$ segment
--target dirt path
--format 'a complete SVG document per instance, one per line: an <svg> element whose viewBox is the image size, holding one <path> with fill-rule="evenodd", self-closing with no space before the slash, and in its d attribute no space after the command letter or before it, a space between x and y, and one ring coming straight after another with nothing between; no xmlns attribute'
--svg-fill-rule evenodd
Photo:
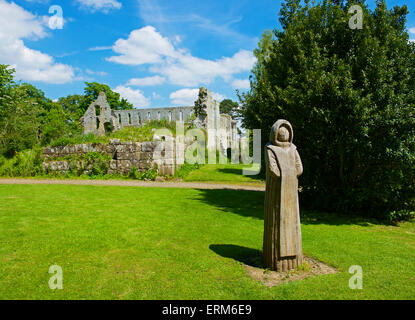
<svg viewBox="0 0 415 320"><path fill-rule="evenodd" d="M161 182L145 181L123 180L75 180L67 179L63 180L51 179L15 179L11 178L9 179L0 179L0 184L49 184L72 185L83 185L106 186L121 186L144 187L169 188L181 188L204 189L221 189L240 190L261 191L265 191L265 186L235 185L231 184L224 184L196 182Z"/></svg>

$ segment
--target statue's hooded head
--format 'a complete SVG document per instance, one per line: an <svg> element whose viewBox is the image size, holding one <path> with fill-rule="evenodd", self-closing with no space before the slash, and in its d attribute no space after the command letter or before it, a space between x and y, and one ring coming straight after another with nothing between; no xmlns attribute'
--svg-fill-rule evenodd
<svg viewBox="0 0 415 320"><path fill-rule="evenodd" d="M293 130L291 125L287 120L283 120L281 119L274 123L274 124L271 129L270 136L270 142L274 145L283 147L285 146L289 146L292 144L293 138Z"/></svg>

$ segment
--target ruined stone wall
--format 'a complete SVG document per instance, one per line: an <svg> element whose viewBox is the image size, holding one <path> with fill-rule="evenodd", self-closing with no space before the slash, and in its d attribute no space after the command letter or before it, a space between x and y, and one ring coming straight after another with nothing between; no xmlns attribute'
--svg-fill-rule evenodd
<svg viewBox="0 0 415 320"><path fill-rule="evenodd" d="M194 106L178 107L156 108L124 110L112 110L106 100L105 93L101 92L96 101L92 102L81 119L81 123L84 129L84 134L93 133L101 136L121 129L128 126L141 126L151 120L181 121L186 122L194 113ZM200 88L199 97L203 97L201 103L204 107L204 117L198 116L198 126L214 133L214 139L209 132L207 144L208 149L218 147L223 152L227 149L238 144L238 139L236 121L232 119L229 115L220 114L220 103L213 98L213 93L204 87Z"/></svg>
<svg viewBox="0 0 415 320"><path fill-rule="evenodd" d="M119 139L112 139L109 144L82 144L60 147L47 147L43 149L43 168L47 171L52 171L64 174L70 170L72 165L74 165L73 161L67 160L72 156L80 156L85 155L90 152L96 152L110 156L108 174L118 173L123 174L128 174L133 166L140 171L151 170L156 164L159 175L169 175L173 176L175 171L175 144L173 138L166 137L166 141L146 142L120 142ZM91 169L86 164L79 160L75 165L80 169L87 171Z"/></svg>
<svg viewBox="0 0 415 320"><path fill-rule="evenodd" d="M101 92L98 97L97 100L90 104L83 117L80 119L84 134L93 133L100 136L105 135L106 133L115 131L121 128L119 124L116 120L114 116L110 106L107 101L105 93Z"/></svg>
<svg viewBox="0 0 415 320"><path fill-rule="evenodd" d="M151 120L158 120L177 121L181 121L186 122L186 120L190 118L194 112L193 107L168 107L164 108L153 108L143 109L121 110L114 110L113 113L120 127L133 126L140 126Z"/></svg>

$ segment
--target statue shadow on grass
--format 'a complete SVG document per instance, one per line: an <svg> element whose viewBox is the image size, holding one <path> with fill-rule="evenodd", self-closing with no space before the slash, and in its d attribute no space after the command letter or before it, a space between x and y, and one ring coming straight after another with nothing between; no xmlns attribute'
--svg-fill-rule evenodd
<svg viewBox="0 0 415 320"><path fill-rule="evenodd" d="M210 189L199 189L200 193L197 200L216 207L222 211L256 219L263 220L264 216L264 199L265 193L262 191L235 190L229 189L216 190ZM305 225L350 225L369 226L372 224L385 224L375 219L367 219L355 216L354 217L333 213L327 213L307 210L301 207L301 194L300 197L300 207L301 223Z"/></svg>
<svg viewBox="0 0 415 320"><path fill-rule="evenodd" d="M228 244L213 244L209 246L212 251L221 256L225 258L230 258L240 262L247 265L258 268L264 268L262 261L262 251L255 249L245 247L236 245Z"/></svg>

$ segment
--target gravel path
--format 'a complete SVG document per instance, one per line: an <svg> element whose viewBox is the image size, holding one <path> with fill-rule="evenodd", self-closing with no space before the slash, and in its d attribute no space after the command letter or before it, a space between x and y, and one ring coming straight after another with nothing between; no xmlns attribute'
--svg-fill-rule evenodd
<svg viewBox="0 0 415 320"><path fill-rule="evenodd" d="M265 186L235 185L231 184L204 183L202 182L163 182L145 181L123 180L75 180L67 179L63 180L51 179L15 179L12 178L8 179L0 179L0 184L49 184L72 185L83 185L106 186L154 187L159 188L181 188L204 189L221 189L240 190L261 191L265 191Z"/></svg>

